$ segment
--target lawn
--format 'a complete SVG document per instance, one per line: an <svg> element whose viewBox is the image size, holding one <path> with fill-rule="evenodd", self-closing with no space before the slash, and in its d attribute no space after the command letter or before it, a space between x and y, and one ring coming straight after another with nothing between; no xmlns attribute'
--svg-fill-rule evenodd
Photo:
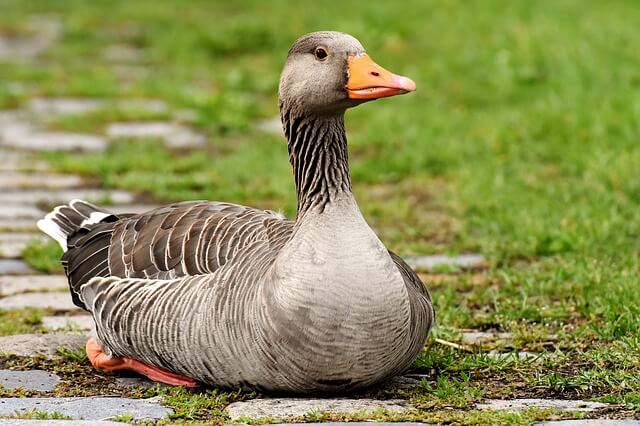
<svg viewBox="0 0 640 426"><path fill-rule="evenodd" d="M423 276L434 298L439 324L433 335L455 342L463 328L512 332L516 343L505 348L548 353L543 361L493 360L481 353L468 353L432 342L415 368L432 376L410 395L427 421L445 408L464 408L481 397L536 396L591 398L628 404L623 409L640 414L640 66L640 7L636 1L439 1L409 0L401 3L342 1L304 2L144 1L0 0L0 34L25 34L30 15L54 15L62 21L63 36L38 62L0 63L0 108L20 107L36 96L98 97L108 99L152 98L166 101L183 122L206 133L211 140L207 150L175 153L154 142L120 142L103 154L52 153L45 156L60 171L86 174L108 188L126 188L155 201L212 198L295 213L295 194L283 138L256 130L255 122L277 116L277 79L291 42L306 32L328 28L356 35L379 65L414 79L419 89L413 94L364 105L346 114L354 190L365 216L389 247L402 254L482 252L489 260L488 269L470 272L450 271ZM101 111L86 117L60 117L48 123L51 128L100 133L109 122L147 118L138 111ZM117 65L104 58L104 52L115 45L138 52L135 61Z"/></svg>

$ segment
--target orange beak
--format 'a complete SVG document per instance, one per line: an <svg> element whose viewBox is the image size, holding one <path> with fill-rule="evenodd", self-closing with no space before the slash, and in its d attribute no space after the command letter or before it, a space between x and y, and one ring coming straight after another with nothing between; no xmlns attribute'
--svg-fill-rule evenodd
<svg viewBox="0 0 640 426"><path fill-rule="evenodd" d="M416 90L416 84L410 79L406 77L393 74L380 66L373 62L367 54L359 56L348 56L348 62L349 78L345 87L348 93L348 97L352 99L375 99L403 94Z"/></svg>

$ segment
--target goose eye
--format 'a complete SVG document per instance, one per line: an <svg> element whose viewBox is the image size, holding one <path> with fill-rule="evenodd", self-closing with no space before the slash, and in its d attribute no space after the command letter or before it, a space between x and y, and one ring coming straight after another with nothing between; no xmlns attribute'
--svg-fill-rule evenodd
<svg viewBox="0 0 640 426"><path fill-rule="evenodd" d="M314 55L317 61L323 61L327 59L328 57L328 53L326 49L322 47L317 47L314 52Z"/></svg>

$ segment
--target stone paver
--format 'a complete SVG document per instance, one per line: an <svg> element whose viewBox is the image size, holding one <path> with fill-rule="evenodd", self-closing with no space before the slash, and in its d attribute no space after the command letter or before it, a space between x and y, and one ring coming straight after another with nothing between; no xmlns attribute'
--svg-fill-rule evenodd
<svg viewBox="0 0 640 426"><path fill-rule="evenodd" d="M640 426L640 420L632 419L578 419L574 420L566 420L548 421L540 423L536 423L536 425L553 426Z"/></svg>
<svg viewBox="0 0 640 426"><path fill-rule="evenodd" d="M423 271L432 271L435 269L443 267L453 267L463 269L474 269L483 267L485 264L485 259L482 255L476 254L464 254L456 256L439 255L425 256L409 256L404 259L413 269Z"/></svg>
<svg viewBox="0 0 640 426"><path fill-rule="evenodd" d="M59 204L67 203L71 200L76 198L88 201L99 201L107 199L114 203L125 204L134 202L134 194L120 190L81 189L75 190L57 190L53 191L41 190L11 191L4 191L0 192L0 205L7 204L34 204L38 203Z"/></svg>
<svg viewBox="0 0 640 426"><path fill-rule="evenodd" d="M30 219L43 217L45 213L36 207L32 205L10 204L5 205L0 205L0 218L6 219L19 218L21 219L26 218Z"/></svg>
<svg viewBox="0 0 640 426"><path fill-rule="evenodd" d="M39 398L0 398L0 415L13 415L18 412L36 409L40 411L51 412L56 412L74 419L95 420L102 420L119 415L130 414L137 420L159 420L172 413L170 409L162 406L157 400L108 397L62 398L43 397Z"/></svg>
<svg viewBox="0 0 640 426"><path fill-rule="evenodd" d="M93 329L94 323L93 317L90 315L78 315L76 316L44 316L42 319L43 326L52 330L77 330L88 331Z"/></svg>
<svg viewBox="0 0 640 426"><path fill-rule="evenodd" d="M355 413L363 411L368 412L383 409L390 411L403 411L412 407L406 401L397 399L391 400L377 400L366 398L357 399L345 398L329 398L325 399L313 398L265 398L232 403L227 407L227 411L232 419L240 417L260 418L261 417L284 418L292 416L302 416L312 411L339 413Z"/></svg>
<svg viewBox="0 0 640 426"><path fill-rule="evenodd" d="M479 409L504 410L514 412L523 411L530 408L553 409L564 411L579 411L588 412L612 406L611 405L602 403L579 400L564 400L548 399L529 398L525 399L501 400L487 400L483 403L475 405Z"/></svg>
<svg viewBox="0 0 640 426"><path fill-rule="evenodd" d="M57 384L61 382L60 376L41 370L14 371L10 370L0 370L0 384L6 389L11 389L22 388L26 390L45 391L52 391Z"/></svg>
<svg viewBox="0 0 640 426"><path fill-rule="evenodd" d="M167 122L126 122L124 123L113 123L108 126L106 132L109 137L114 138L148 139L153 138L162 139L169 148L195 148L203 146L207 142L207 137L191 129L175 123Z"/></svg>
<svg viewBox="0 0 640 426"><path fill-rule="evenodd" d="M21 188L19 189L30 188L49 188L53 189L72 188L76 188L82 185L83 181L81 177L72 175L52 174L38 174L12 171L14 172L4 172L0 173L0 189Z"/></svg>
<svg viewBox="0 0 640 426"><path fill-rule="evenodd" d="M20 258L22 252L29 242L35 241L45 242L51 240L43 234L20 232L0 232L0 258Z"/></svg>
<svg viewBox="0 0 640 426"><path fill-rule="evenodd" d="M472 345L479 345L486 342L501 341L511 340L513 337L510 333L500 332L492 332L472 331L462 332L462 343Z"/></svg>
<svg viewBox="0 0 640 426"><path fill-rule="evenodd" d="M0 59L12 61L30 59L40 54L54 43L60 34L61 26L59 21L50 17L34 17L29 23L28 27L29 29L28 35L6 36L0 34Z"/></svg>
<svg viewBox="0 0 640 426"><path fill-rule="evenodd" d="M3 138L3 145L6 146L28 150L41 151L90 151L88 152L102 151L106 148L107 142L103 137L97 135L65 132L49 132L39 131L33 133L27 132L18 137Z"/></svg>
<svg viewBox="0 0 640 426"><path fill-rule="evenodd" d="M0 426L123 426L124 423L120 422L97 420L47 420L25 419L0 419Z"/></svg>
<svg viewBox="0 0 640 426"><path fill-rule="evenodd" d="M85 114L96 111L104 106L105 102L102 100L86 98L32 98L27 107L29 112L36 115L50 116L61 115L72 115Z"/></svg>
<svg viewBox="0 0 640 426"><path fill-rule="evenodd" d="M0 299L0 309L17 309L30 308L53 309L60 311L69 311L78 310L79 308L73 304L70 294L67 292L30 292L32 293L17 294Z"/></svg>
<svg viewBox="0 0 640 426"><path fill-rule="evenodd" d="M55 357L59 356L58 351L61 347L74 350L84 348L87 340L88 336L78 334L62 333L53 333L49 334L28 334L5 336L0 337L0 354L6 354L24 356L32 356L40 354L50 357Z"/></svg>
<svg viewBox="0 0 640 426"><path fill-rule="evenodd" d="M0 172L15 172L28 171L35 172L33 171L45 172L50 169L47 163L43 161L35 159L30 155L26 155L25 153L12 150L3 149L0 147L0 166ZM0 126L0 133L2 132L2 128Z"/></svg>
<svg viewBox="0 0 640 426"><path fill-rule="evenodd" d="M343 425L350 426L426 426L431 425L426 423L410 422L325 422L323 423L275 423L270 426L339 426L337 425L345 426Z"/></svg>
<svg viewBox="0 0 640 426"><path fill-rule="evenodd" d="M38 222L32 218L10 218L0 217L0 232L32 232L37 230L36 222Z"/></svg>
<svg viewBox="0 0 640 426"><path fill-rule="evenodd" d="M0 259L0 275L23 275L32 274L36 272L23 261L14 259Z"/></svg>

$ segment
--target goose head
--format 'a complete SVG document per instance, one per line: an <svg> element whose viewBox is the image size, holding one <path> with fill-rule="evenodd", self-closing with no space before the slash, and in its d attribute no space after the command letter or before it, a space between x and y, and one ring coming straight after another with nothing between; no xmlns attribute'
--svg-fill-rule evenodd
<svg viewBox="0 0 640 426"><path fill-rule="evenodd" d="M402 94L415 90L416 86L411 79L391 73L374 62L357 39L345 33L327 31L310 33L298 39L291 48L280 79L279 96L281 109L294 110L305 115L343 113L346 109L371 100Z"/></svg>

